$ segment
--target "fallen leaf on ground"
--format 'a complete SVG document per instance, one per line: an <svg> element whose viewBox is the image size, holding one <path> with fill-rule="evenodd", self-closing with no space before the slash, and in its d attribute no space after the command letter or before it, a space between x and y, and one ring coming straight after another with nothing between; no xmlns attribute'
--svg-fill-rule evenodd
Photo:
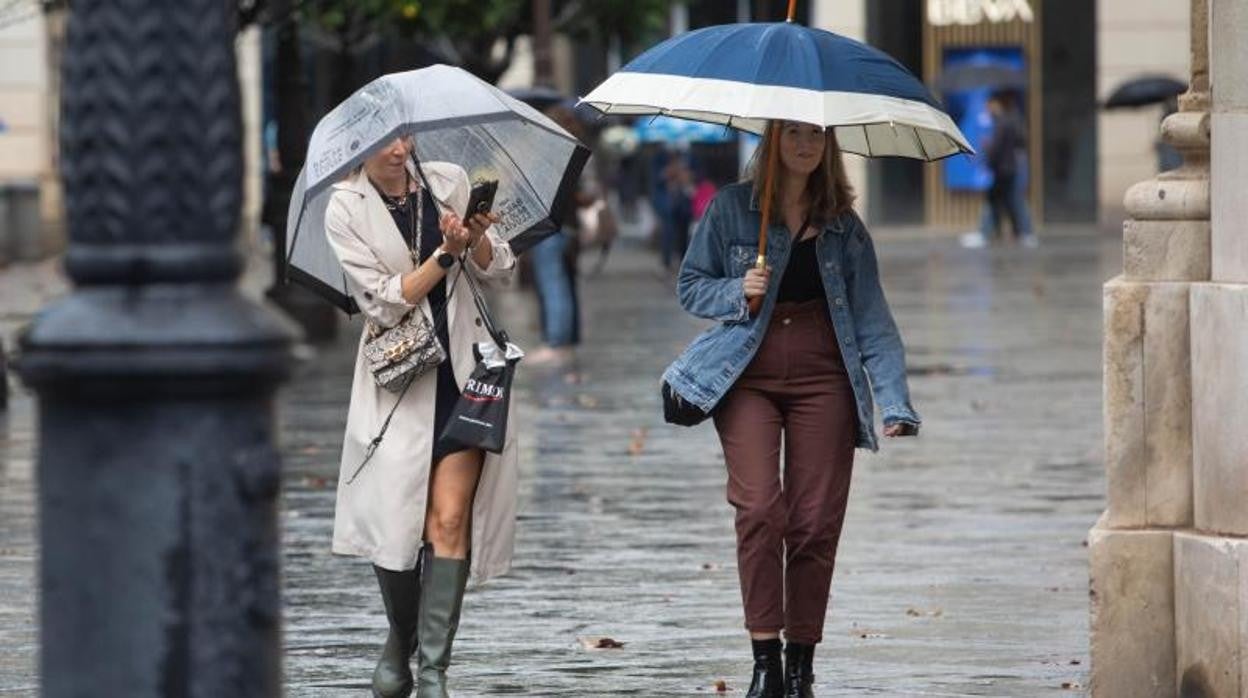
<svg viewBox="0 0 1248 698"><path fill-rule="evenodd" d="M906 611L906 615L913 617L921 617L925 616L936 617L941 617L943 614L943 609L938 608L930 610L925 610L914 608L908 608Z"/></svg>
<svg viewBox="0 0 1248 698"><path fill-rule="evenodd" d="M1077 682L1063 682L1060 688L1067 690L1077 690L1083 687Z"/></svg>
<svg viewBox="0 0 1248 698"><path fill-rule="evenodd" d="M598 400L592 396L583 394L577 395L577 402L582 408L591 409L596 408L599 404Z"/></svg>
<svg viewBox="0 0 1248 698"><path fill-rule="evenodd" d="M624 643L620 642L609 637L583 637L585 638L577 638L581 645L586 649L594 650L601 649L618 649L624 647Z"/></svg>
<svg viewBox="0 0 1248 698"><path fill-rule="evenodd" d="M714 685L716 692L721 693L725 693L728 691L728 687L727 683L723 680L717 680Z"/></svg>
<svg viewBox="0 0 1248 698"><path fill-rule="evenodd" d="M648 431L645 427L636 429L632 432L630 444L628 450L630 455L637 456L644 452Z"/></svg>
<svg viewBox="0 0 1248 698"><path fill-rule="evenodd" d="M704 563L701 568L705 571L716 571L720 569L720 566L714 563Z"/></svg>

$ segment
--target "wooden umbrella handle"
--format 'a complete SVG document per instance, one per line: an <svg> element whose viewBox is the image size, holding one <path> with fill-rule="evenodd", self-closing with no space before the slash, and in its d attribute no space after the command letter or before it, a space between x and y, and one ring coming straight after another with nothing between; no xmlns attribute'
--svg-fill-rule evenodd
<svg viewBox="0 0 1248 698"><path fill-rule="evenodd" d="M763 194L761 204L761 216L759 232L758 254L756 260L756 268L761 269L766 268L766 252L769 226L771 221L771 209L773 194L775 172L778 166L779 152L779 131L777 122L772 122L768 128L770 132L766 141L769 147L765 154ZM749 299L748 304L749 311L751 316L757 316L761 308L764 296L760 296Z"/></svg>
<svg viewBox="0 0 1248 698"><path fill-rule="evenodd" d="M789 0L787 14L787 22L793 22L795 17L797 0Z"/></svg>

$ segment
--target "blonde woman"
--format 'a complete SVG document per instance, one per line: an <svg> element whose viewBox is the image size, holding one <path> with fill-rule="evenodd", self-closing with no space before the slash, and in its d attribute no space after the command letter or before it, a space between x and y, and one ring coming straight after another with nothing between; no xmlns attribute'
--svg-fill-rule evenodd
<svg viewBox="0 0 1248 698"><path fill-rule="evenodd" d="M466 272L488 280L510 276L516 263L511 249L489 228L494 219L481 213L464 222L457 215L467 208L470 189L467 173L455 164L430 162L414 166L411 138L398 138L366 161L358 173L336 185L326 215L326 233L345 272L354 299L369 321L390 328L416 308L433 321L449 359L420 377L401 398L382 443L361 470L366 451L399 397L377 386L361 352L357 356L338 484L333 552L369 558L375 568L390 628L372 683L374 696L409 696L415 686L419 698L447 697L446 675L468 578L480 581L505 572L510 566L514 535L516 484L516 452L513 429L501 456L451 447L437 439L475 364L472 345L490 339L465 284L451 285L464 254ZM413 654L419 655L415 679L408 663Z"/></svg>

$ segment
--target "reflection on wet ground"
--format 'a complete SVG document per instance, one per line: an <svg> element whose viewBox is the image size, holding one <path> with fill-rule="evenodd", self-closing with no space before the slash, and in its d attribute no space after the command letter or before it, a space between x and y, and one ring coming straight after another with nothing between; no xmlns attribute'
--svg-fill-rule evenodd
<svg viewBox="0 0 1248 698"><path fill-rule="evenodd" d="M1100 453L1100 285L1120 267L1115 242L1089 234L1047 241L1041 250L961 250L948 241L880 241L887 292L909 348L912 398L926 420L921 438L886 443L879 454L860 453L834 584L829 622L815 662L820 696L1028 696L1077 693L1087 676L1086 532L1103 507ZM736 578L731 510L724 500L723 461L710 425L691 430L663 425L656 387L661 370L702 325L681 313L649 254L626 248L615 252L603 275L583 279L587 339L575 372L521 367L518 425L524 432L522 502L515 572L469 594L453 671L455 695L650 696L714 694L721 679L731 694L743 694L749 663ZM282 397L286 475L282 509L287 691L292 696L362 696L385 630L380 601L367 563L329 555L334 485L355 340L352 329L335 345L322 349ZM34 695L36 658L34 513L31 468L32 402L19 391L8 414L0 416L0 695ZM535 347L532 302L525 293L498 299L514 333ZM615 649L586 649L600 636L623 643Z"/></svg>

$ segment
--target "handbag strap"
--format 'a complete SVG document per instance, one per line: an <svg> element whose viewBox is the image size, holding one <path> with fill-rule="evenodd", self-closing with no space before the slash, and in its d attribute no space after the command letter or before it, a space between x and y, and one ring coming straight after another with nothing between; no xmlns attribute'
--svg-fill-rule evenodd
<svg viewBox="0 0 1248 698"><path fill-rule="evenodd" d="M498 347L505 353L509 337L505 330L501 329L489 308L473 274L469 272L467 276L469 286L476 307L490 336ZM461 269L463 267L466 256L469 252L465 251L465 258L461 258Z"/></svg>
<svg viewBox="0 0 1248 698"><path fill-rule="evenodd" d="M349 478L346 484L352 484L363 469L376 453L390 425L392 419L408 390L414 382L417 376L414 371L407 378L394 404L389 411L377 436L371 440L362 461ZM465 270L461 259L461 263L442 303L441 309L445 310L459 281ZM439 313L435 311L432 323L435 337L439 331L443 320L449 324L449 313ZM418 307L411 312L421 312ZM447 361L449 360L449 348Z"/></svg>
<svg viewBox="0 0 1248 698"><path fill-rule="evenodd" d="M442 309L446 308L450 301L460 278L466 276L475 304L489 334L494 341L505 354L508 340L506 332L498 328L497 322L488 307L472 273L467 271L467 260L470 250L465 250L458 259L458 268L442 305ZM377 436L370 442L362 461L346 482L352 484L377 451L396 411L417 376L413 373L407 379L394 404L388 413ZM435 335L440 328L439 322L444 320L449 323L449 313L435 313L434 322ZM413 160L423 186L428 188L428 182L418 159L413 156ZM431 187L428 192L433 199ZM419 306L412 311L419 312Z"/></svg>
<svg viewBox="0 0 1248 698"><path fill-rule="evenodd" d="M467 273L468 282L474 302L491 337L499 347L505 351L506 345L509 339L505 331L500 329L497 322L488 307L472 273ZM429 191L431 198L437 203L422 166L419 158L413 152L412 161L423 186ZM459 257L459 270L461 274L467 270L467 258L471 251L467 248ZM448 291L448 301L450 296Z"/></svg>

